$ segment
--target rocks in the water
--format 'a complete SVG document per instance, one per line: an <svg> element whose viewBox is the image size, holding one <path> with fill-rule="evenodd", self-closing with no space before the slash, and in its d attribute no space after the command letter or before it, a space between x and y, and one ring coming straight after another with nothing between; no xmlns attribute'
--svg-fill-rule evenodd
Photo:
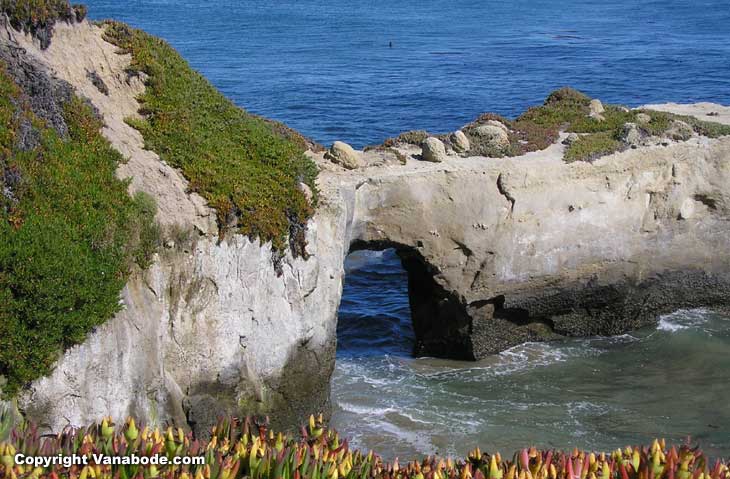
<svg viewBox="0 0 730 479"><path fill-rule="evenodd" d="M651 122L651 116L645 113L638 113L636 116L636 122L641 125L643 125L647 124Z"/></svg>
<svg viewBox="0 0 730 479"><path fill-rule="evenodd" d="M510 144L508 130L502 123L491 121L486 124L478 126L474 131L474 134L479 137L485 143L490 146L498 148L504 148Z"/></svg>
<svg viewBox="0 0 730 479"><path fill-rule="evenodd" d="M447 156L445 146L443 142L437 138L433 137L429 137L422 143L422 156L423 160L431 162L441 162L445 160Z"/></svg>
<svg viewBox="0 0 730 479"><path fill-rule="evenodd" d="M605 110L600 100L596 99L592 99L590 103L589 108L589 116L594 119L601 121L605 120L604 114Z"/></svg>
<svg viewBox="0 0 730 479"><path fill-rule="evenodd" d="M355 169L363 166L360 156L350 145L341 141L335 141L328 152L325 154L325 158L342 166L347 169Z"/></svg>
<svg viewBox="0 0 730 479"><path fill-rule="evenodd" d="M621 135L621 139L627 144L633 148L640 146L644 137L644 135L637 125L636 123L625 123L622 130Z"/></svg>
<svg viewBox="0 0 730 479"><path fill-rule="evenodd" d="M580 137L577 133L569 133L567 137L561 142L565 145L571 145L577 141Z"/></svg>
<svg viewBox="0 0 730 479"><path fill-rule="evenodd" d="M673 120L671 123L669 128L666 133L666 136L674 140L679 141L685 141L689 139L694 135L694 131L692 127L684 121L678 120Z"/></svg>
<svg viewBox="0 0 730 479"><path fill-rule="evenodd" d="M469 140L465 134L461 130L457 130L457 131L451 134L450 139L453 147L456 152L461 153L467 152L470 148L470 144Z"/></svg>

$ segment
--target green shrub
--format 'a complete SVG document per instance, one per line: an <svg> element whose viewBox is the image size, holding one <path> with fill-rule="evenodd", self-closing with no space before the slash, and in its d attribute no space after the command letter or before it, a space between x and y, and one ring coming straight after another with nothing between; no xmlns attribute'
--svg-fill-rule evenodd
<svg viewBox="0 0 730 479"><path fill-rule="evenodd" d="M334 431L325 427L321 418L312 417L298 439L269 430L265 424L250 420L223 419L212 429L210 441L195 440L180 429L160 430L139 426L130 418L122 428L116 428L110 418L80 430L68 428L60 434L41 437L36 426L21 423L14 431L9 442L0 443L0 477L65 478L91 478L240 479L660 479L730 479L728 463L718 460L713 462L698 449L686 445L676 448L656 439L650 446L620 448L612 453L596 453L575 449L569 452L525 448L504 459L498 452L486 454L477 447L463 458L454 460L432 456L408 461L388 463L372 452L366 453L354 449ZM174 457L201 458L205 464L185 465L95 465L93 454L118 457L162 455L172 463ZM15 463L15 455L38 456L40 450L44 456L75 455L88 457L89 465L35 467Z"/></svg>
<svg viewBox="0 0 730 479"><path fill-rule="evenodd" d="M573 122L585 117L589 112L590 97L576 90L566 87L555 91L548 96L543 105L530 108L517 119L518 121L529 122L548 128L564 128Z"/></svg>
<svg viewBox="0 0 730 479"><path fill-rule="evenodd" d="M601 132L584 135L580 137L566 149L564 156L564 161L568 162L581 161L592 161L600 157L617 152L624 148L622 142L618 140L613 132Z"/></svg>
<svg viewBox="0 0 730 479"><path fill-rule="evenodd" d="M410 144L420 146L430 135L427 131L421 130L414 130L399 134L397 137L386 139L382 146L391 148L403 144Z"/></svg>
<svg viewBox="0 0 730 479"><path fill-rule="evenodd" d="M69 129L69 138L65 140L31 113L22 93L0 64L0 122L4 128L0 138L0 189L5 199L0 206L0 375L5 377L4 394L11 395L28 382L47 373L62 351L84 340L88 332L114 315L120 309L119 296L133 261L147 263L151 255L154 207L148 199L128 197L127 183L116 179L115 171L122 158L99 133L102 124L85 102L75 98L65 105L64 116ZM16 130L24 119L29 121L40 135L40 145L29 151L21 151L15 147ZM8 184L8 170L14 179Z"/></svg>
<svg viewBox="0 0 730 479"><path fill-rule="evenodd" d="M663 137L670 129L674 120L687 122L697 134L713 138L730 135L730 126L699 120L693 117L677 115L669 113L645 110L630 110L624 107L613 105L604 105L603 121L589 117L591 98L576 90L566 87L551 93L542 105L530 108L516 119L512 121L493 113L483 114L474 122L464 127L465 132L491 120L500 121L510 129L510 147L503 149L485 148L476 141L468 155L500 156L519 156L531 151L543 150L558 141L560 131L572 132L584 134L578 141L566 149L564 158L566 162L581 161L592 161L602 156L626 149L628 145L621 140L621 133L626 123L637 123L636 115L642 112L651 115L651 122L638 126L648 135Z"/></svg>
<svg viewBox="0 0 730 479"><path fill-rule="evenodd" d="M217 211L219 224L223 230L232 227L244 234L273 242L275 250L282 251L287 247L287 237L297 234L298 242L304 242L304 236L299 234L314 211L298 185L304 183L316 193L316 166L304 155L302 138L294 136L275 122L266 121L239 108L217 91L205 78L195 71L165 42L121 23L106 22L106 38L133 57L130 74L143 73L148 76L145 91L139 99L144 119L128 119L129 123L143 134L146 148L156 152L166 162L180 169L189 182L191 190L200 193ZM296 247L293 252L303 251L303 247Z"/></svg>

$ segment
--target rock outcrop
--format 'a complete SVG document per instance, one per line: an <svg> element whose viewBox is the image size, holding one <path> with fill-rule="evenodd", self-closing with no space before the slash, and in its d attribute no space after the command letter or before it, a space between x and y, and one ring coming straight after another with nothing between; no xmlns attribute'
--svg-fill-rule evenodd
<svg viewBox="0 0 730 479"><path fill-rule="evenodd" d="M657 315L680 308L729 303L730 292L730 136L714 140L695 136L687 141L670 141L664 146L644 146L598 159L593 163L563 163L561 144L516 158L496 159L449 157L439 164L419 162L412 155L405 166L365 169L352 174L322 173L323 191L339 190L347 202L350 246L354 248L396 247L408 272L413 322L417 339L416 354L475 360L525 341L540 341L562 337L619 334L654 322ZM716 106L712 108L724 113L730 109Z"/></svg>
<svg viewBox="0 0 730 479"><path fill-rule="evenodd" d="M8 65L52 95L71 87L90 102L106 123L102 134L129 160L118 169L119 178L130 178L130 192L143 191L153 196L158 205L158 222L164 227L184 231L184 242L169 242L148 270L134 274L122 294L123 311L88 336L85 342L64 352L50 375L32 383L16 399L18 409L47 429L57 431L69 424L86 424L108 414L118 420L130 415L188 426L199 433L205 433L220 414L268 413L279 426L294 426L312 412L329 409L329 379L334 366L336 315L342 286L345 224L343 215L334 207L322 206L307 230L309 260L296 259L289 253L274 266L271 244L260 244L237 234L219 238L214 213L200 196L190 193L187 182L180 172L161 161L155 153L145 149L141 135L123 120L138 113L137 95L145 88L140 79L126 75L131 56L118 54L115 47L102 39L102 29L84 21L73 25L57 23L53 42L43 50L35 39L4 24L0 48L23 59L23 68ZM57 125L63 134L62 117L54 111L38 111L40 116ZM39 108L57 104L38 95Z"/></svg>
<svg viewBox="0 0 730 479"><path fill-rule="evenodd" d="M53 43L45 51L29 37L6 26L1 42L25 50L45 74L69 83L105 117L104 136L130 160L117 174L131 179L130 190L150 193L160 205L159 220L165 226L181 226L192 231L187 242L168 244L147 271L136 273L123 291L124 310L89 336L86 342L65 352L50 375L33 383L17 398L20 410L50 430L93 421L106 414L118 419L130 414L156 421L184 424L203 433L219 413L269 413L277 425L294 426L307 414L328 408L330 377L334 366L336 315L342 289L344 256L352 249L396 247L407 270L417 354L475 360L522 342L598 334L618 334L653 322L658 314L682 307L730 304L730 138L682 137L682 124L666 146L636 144L635 148L588 162L563 163L565 134L548 149L519 157L495 159L450 154L436 137L422 149L407 143L361 153L339 144L329 154L309 152L321 165L319 208L307 231L309 259L284 256L278 271L271 262L272 248L238 235L219 238L210 207L190 190L184 177L145 148L141 136L123 120L137 114L141 80L125 75L130 59L103 40L100 29L83 21L74 26L57 24ZM477 133L497 147L507 146L510 131L497 121ZM702 112L676 107L681 113L730 120L730 108L704 105ZM451 142L467 152L466 138Z"/></svg>

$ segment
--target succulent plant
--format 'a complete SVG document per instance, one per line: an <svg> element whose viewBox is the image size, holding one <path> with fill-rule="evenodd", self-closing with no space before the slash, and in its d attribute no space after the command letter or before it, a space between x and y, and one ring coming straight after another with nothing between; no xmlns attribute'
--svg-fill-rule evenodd
<svg viewBox="0 0 730 479"><path fill-rule="evenodd" d="M265 424L252 419L223 419L211 430L211 438L206 442L197 440L181 429L152 429L129 419L119 428L110 417L86 428L68 428L54 436L42 436L34 424L23 424L13 430L8 442L0 443L0 478L142 479L164 478L197 479L389 479L730 479L728 464L720 461L711 464L699 449L686 446L667 448L664 441L655 440L649 447L628 447L609 454L579 451L565 452L532 448L520 450L511 460L504 460L499 453L487 454L476 448L463 460L430 456L420 461L386 463L371 451L367 453L350 449L347 440L342 440L336 432L326 427L321 416L312 416L297 438L272 431ZM121 457L151 457L157 455L167 458L204 458L204 464L186 465L171 464L123 465L95 464L94 454ZM89 458L89 464L39 466L14 463L16 453L32 456L76 455Z"/></svg>

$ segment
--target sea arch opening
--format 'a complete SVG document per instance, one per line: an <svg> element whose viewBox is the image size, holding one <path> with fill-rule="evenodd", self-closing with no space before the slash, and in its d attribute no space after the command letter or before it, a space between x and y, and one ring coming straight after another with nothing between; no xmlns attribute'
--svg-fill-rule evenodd
<svg viewBox="0 0 730 479"><path fill-rule="evenodd" d="M463 360L474 360L469 336L471 328L469 317L465 315L462 304L441 287L433 277L436 273L416 248L389 242L368 242L356 241L351 247L345 262L345 277L337 324L338 357L375 355L412 356L418 357L427 356Z"/></svg>

